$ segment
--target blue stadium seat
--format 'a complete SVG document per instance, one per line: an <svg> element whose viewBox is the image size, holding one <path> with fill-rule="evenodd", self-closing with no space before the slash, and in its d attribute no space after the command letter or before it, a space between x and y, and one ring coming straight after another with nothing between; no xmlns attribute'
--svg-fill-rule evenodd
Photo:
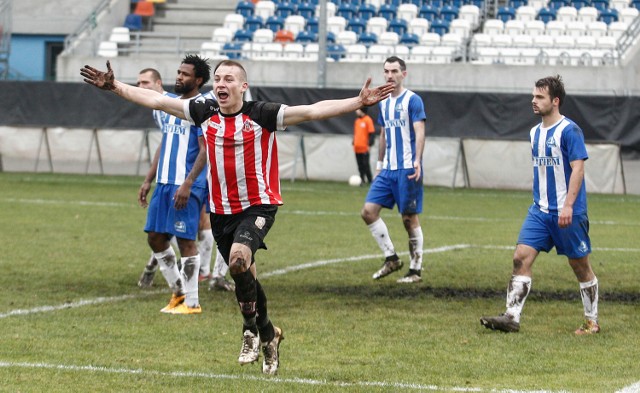
<svg viewBox="0 0 640 393"><path fill-rule="evenodd" d="M578 10L585 6L589 6L591 4L590 1L591 0L572 0L571 2L571 6L572 6Z"/></svg>
<svg viewBox="0 0 640 393"><path fill-rule="evenodd" d="M467 1L465 0L449 0L446 5L450 5L459 8L463 5L467 4ZM442 6L441 7L442 9Z"/></svg>
<svg viewBox="0 0 640 393"><path fill-rule="evenodd" d="M378 16L382 17L388 20L392 20L396 18L397 12L397 6L392 4L383 4L379 7L378 12Z"/></svg>
<svg viewBox="0 0 640 393"><path fill-rule="evenodd" d="M527 0L509 0L508 5L509 3L509 6L515 9L516 9L521 6L529 4Z"/></svg>
<svg viewBox="0 0 640 393"><path fill-rule="evenodd" d="M607 25L611 23L611 22L618 21L618 13L616 9L612 9L608 8L601 11L599 16L598 19L599 20L606 23Z"/></svg>
<svg viewBox="0 0 640 393"><path fill-rule="evenodd" d="M551 8L545 7L540 9L536 18L537 19L542 21L545 23L549 22L551 20L555 20L556 18L556 10Z"/></svg>
<svg viewBox="0 0 640 393"><path fill-rule="evenodd" d="M449 22L457 18L459 11L457 7L449 5L444 5L440 10L440 19L443 19L448 21ZM515 15L515 10L514 12L514 17Z"/></svg>
<svg viewBox="0 0 640 393"><path fill-rule="evenodd" d="M251 15L247 17L246 16L245 21L243 26L245 30L248 30L254 32L256 30L264 27L264 23L261 17L257 15Z"/></svg>
<svg viewBox="0 0 640 393"><path fill-rule="evenodd" d="M359 6L357 16L362 19L367 20L375 16L377 12L377 8L372 4L368 3L364 3Z"/></svg>
<svg viewBox="0 0 640 393"><path fill-rule="evenodd" d="M422 0L404 0L403 3L408 3L415 4L418 8L422 7L420 6L425 2Z"/></svg>
<svg viewBox="0 0 640 393"><path fill-rule="evenodd" d="M485 6L485 1L483 0L469 0L468 3L468 4L475 5L480 9L481 15L483 11Z"/></svg>
<svg viewBox="0 0 640 393"><path fill-rule="evenodd" d="M299 32L295 39L296 42L302 43L317 42L317 34L306 30L304 31Z"/></svg>
<svg viewBox="0 0 640 393"><path fill-rule="evenodd" d="M356 16L356 17L347 20L347 30L353 31L357 34L359 35L363 33L366 29L366 20L363 19Z"/></svg>
<svg viewBox="0 0 640 393"><path fill-rule="evenodd" d="M328 45L330 43L335 44L336 42L336 37L335 33L329 31L327 32L326 41Z"/></svg>
<svg viewBox="0 0 640 393"><path fill-rule="evenodd" d="M630 4L628 5L631 7L633 7L640 10L640 0L632 0Z"/></svg>
<svg viewBox="0 0 640 393"><path fill-rule="evenodd" d="M397 18L390 21L387 30L395 32L400 36L408 31L408 23L406 20Z"/></svg>
<svg viewBox="0 0 640 393"><path fill-rule="evenodd" d="M609 1L607 0L592 0L591 5L597 9L601 12L609 8Z"/></svg>
<svg viewBox="0 0 640 393"><path fill-rule="evenodd" d="M336 16L341 16L348 20L354 18L356 15L358 11L358 7L354 4L350 2L342 2L338 7L336 11Z"/></svg>
<svg viewBox="0 0 640 393"><path fill-rule="evenodd" d="M274 15L273 15L269 17L268 17L265 23L265 27L270 29L275 32L274 33L282 29L284 25L284 19L278 16Z"/></svg>
<svg viewBox="0 0 640 393"><path fill-rule="evenodd" d="M318 18L316 17L311 17L313 18L308 18L305 27L306 30L313 33L318 34L319 30L318 23Z"/></svg>
<svg viewBox="0 0 640 393"><path fill-rule="evenodd" d="M432 5L426 4L425 4L420 8L419 13L419 17L422 18L429 20L431 22L439 17L440 9Z"/></svg>
<svg viewBox="0 0 640 393"><path fill-rule="evenodd" d="M360 34L358 38L358 42L363 44L368 47L369 46L373 44L376 44L378 39L376 34L375 33L367 32L366 31L361 34Z"/></svg>
<svg viewBox="0 0 640 393"><path fill-rule="evenodd" d="M233 42L248 42L252 41L253 36L253 32L245 29L238 29L234 34L233 38Z"/></svg>
<svg viewBox="0 0 640 393"><path fill-rule="evenodd" d="M334 59L336 61L338 61L344 57L346 53L346 51L343 45L337 44L330 44L332 45L327 45L327 56Z"/></svg>
<svg viewBox="0 0 640 393"><path fill-rule="evenodd" d="M286 1L276 4L275 15L280 17L284 19L289 16L296 13L296 5L288 1Z"/></svg>
<svg viewBox="0 0 640 393"><path fill-rule="evenodd" d="M435 8L439 9L445 5L447 1L443 0L425 0L423 3L423 5L429 5Z"/></svg>
<svg viewBox="0 0 640 393"><path fill-rule="evenodd" d="M420 37L416 34L410 33L406 33L402 35L401 34L399 43L411 47L415 45L418 45L420 41Z"/></svg>
<svg viewBox="0 0 640 393"><path fill-rule="evenodd" d="M441 36L447 33L448 33L450 23L447 21L443 19L437 19L433 21L432 20L429 31L432 32L439 34Z"/></svg>
<svg viewBox="0 0 640 393"><path fill-rule="evenodd" d="M304 2L297 5L297 13L302 16L306 19L312 18L315 14L315 6L312 4L308 2Z"/></svg>
<svg viewBox="0 0 640 393"><path fill-rule="evenodd" d="M506 23L507 21L515 19L516 13L516 12L515 8L511 7L499 7L497 13L497 19L499 19Z"/></svg>
<svg viewBox="0 0 640 393"><path fill-rule="evenodd" d="M221 53L222 55L226 55L229 59L233 59L237 60L241 58L242 56L242 43L236 43L230 42L224 44L223 49Z"/></svg>
<svg viewBox="0 0 640 393"><path fill-rule="evenodd" d="M552 8L557 10L562 7L570 4L570 1L568 0L549 0L547 7Z"/></svg>
<svg viewBox="0 0 640 393"><path fill-rule="evenodd" d="M143 29L143 20L142 16L134 14L128 14L125 18L125 20L123 26L129 28L130 31L138 31Z"/></svg>
<svg viewBox="0 0 640 393"><path fill-rule="evenodd" d="M254 14L254 10L255 6L253 2L244 0L245 1L240 1L237 5L235 11L236 14L240 14L244 16L246 18Z"/></svg>

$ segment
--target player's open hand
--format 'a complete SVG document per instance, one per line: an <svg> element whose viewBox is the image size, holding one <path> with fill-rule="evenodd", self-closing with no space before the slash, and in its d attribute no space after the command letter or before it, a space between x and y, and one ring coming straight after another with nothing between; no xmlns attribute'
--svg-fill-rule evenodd
<svg viewBox="0 0 640 393"><path fill-rule="evenodd" d="M368 77L359 95L362 105L367 106L375 104L388 97L388 96L393 90L395 86L391 83L386 83L373 89L369 88L371 81L371 77Z"/></svg>
<svg viewBox="0 0 640 393"><path fill-rule="evenodd" d="M83 78L85 82L104 90L115 90L114 74L109 61L107 61L106 64L107 68L107 72L100 71L88 65L81 68L80 73Z"/></svg>

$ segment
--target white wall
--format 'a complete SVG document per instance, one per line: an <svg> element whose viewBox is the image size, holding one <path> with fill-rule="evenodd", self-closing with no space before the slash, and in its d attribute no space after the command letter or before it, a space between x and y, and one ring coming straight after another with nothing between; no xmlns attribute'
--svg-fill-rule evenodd
<svg viewBox="0 0 640 393"><path fill-rule="evenodd" d="M144 175L160 140L161 134L155 130L132 130L0 127L0 151L2 170L9 171L79 173L126 175ZM525 141L505 141L427 137L423 157L424 173L424 184L433 186L514 189L529 190L531 185L532 174L529 143ZM278 134L278 147L281 181L299 179L347 181L350 176L358 173L350 136L340 135L298 134L283 132ZM588 144L587 149L590 157L586 165L586 181L589 192L621 194L625 192L622 163L618 144ZM374 169L378 151L375 145L371 152L371 164Z"/></svg>

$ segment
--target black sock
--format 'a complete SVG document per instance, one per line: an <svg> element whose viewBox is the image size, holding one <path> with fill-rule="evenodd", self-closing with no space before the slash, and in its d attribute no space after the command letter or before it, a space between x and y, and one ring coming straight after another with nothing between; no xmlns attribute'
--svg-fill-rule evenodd
<svg viewBox="0 0 640 393"><path fill-rule="evenodd" d="M248 270L239 274L230 274L236 285L235 293L242 314L244 319L243 324L244 325L243 329L252 331L255 335L257 331L256 324L256 312L257 294L256 281L251 272Z"/></svg>
<svg viewBox="0 0 640 393"><path fill-rule="evenodd" d="M268 316L267 307L267 300L266 295L259 281L256 279L257 299L257 314L256 319L261 341L264 342L268 342L272 340L275 334L273 326Z"/></svg>

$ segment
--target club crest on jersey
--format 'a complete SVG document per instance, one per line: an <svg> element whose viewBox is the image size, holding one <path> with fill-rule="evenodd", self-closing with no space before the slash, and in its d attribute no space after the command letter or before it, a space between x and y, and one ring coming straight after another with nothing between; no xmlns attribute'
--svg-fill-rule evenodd
<svg viewBox="0 0 640 393"><path fill-rule="evenodd" d="M254 132L253 126L251 120L246 120L243 125L242 130L243 133L252 132Z"/></svg>
<svg viewBox="0 0 640 393"><path fill-rule="evenodd" d="M553 136L550 136L546 141L547 148L548 147L556 147L557 145L555 140Z"/></svg>
<svg viewBox="0 0 640 393"><path fill-rule="evenodd" d="M394 110L398 112L400 112L404 110L404 109L401 102L397 102L399 103L396 103Z"/></svg>

